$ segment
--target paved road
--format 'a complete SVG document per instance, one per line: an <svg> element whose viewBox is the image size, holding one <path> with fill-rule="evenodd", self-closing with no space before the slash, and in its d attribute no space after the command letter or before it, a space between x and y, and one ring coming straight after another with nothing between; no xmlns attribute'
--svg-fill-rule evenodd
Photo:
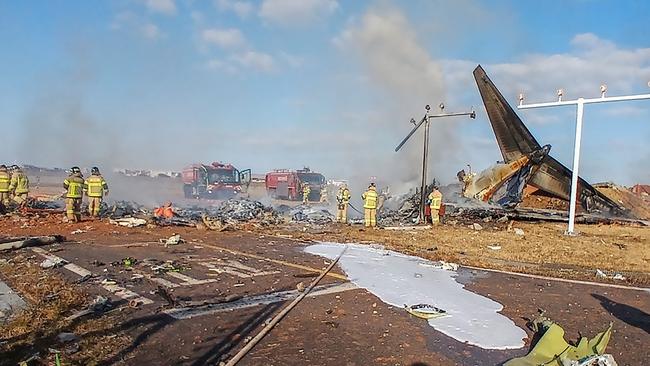
<svg viewBox="0 0 650 366"><path fill-rule="evenodd" d="M64 244L54 253L47 252L48 247L27 249L44 258L65 259L69 264L56 270L72 282L92 276L82 284L89 293L109 296L115 300L139 305L121 324L113 324L103 331L129 334L134 341L110 359L102 360L101 364L136 364L194 365L216 364L232 355L293 297L297 296L296 286L300 281L307 285L327 263L323 258L305 254L302 250L305 244L288 239L251 233L215 233L179 228L173 228L188 242L166 247L157 240L172 235L172 229L159 230L112 228L107 229L98 224L90 232L68 236L78 242ZM458 342L436 331L423 320L411 317L401 309L384 304L377 297L349 283L337 268L334 273L323 280L316 292L297 306L241 363L245 365L482 365L499 364L513 357L527 354L528 348L516 350L486 350ZM613 321L615 332L608 349L621 365L634 365L650 358L650 318L650 296L647 292L558 282L482 271L462 270L462 280L469 289L504 304L503 313L525 330L525 319L541 308L567 330L567 339L576 339L578 332L592 337ZM126 256L139 260L134 266L128 267L119 264ZM180 271L160 271L160 265L171 265ZM172 294L171 304L160 292Z"/></svg>

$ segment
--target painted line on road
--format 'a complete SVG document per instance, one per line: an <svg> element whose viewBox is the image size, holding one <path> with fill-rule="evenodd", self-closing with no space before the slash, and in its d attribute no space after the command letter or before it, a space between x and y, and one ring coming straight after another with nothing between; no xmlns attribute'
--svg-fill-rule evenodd
<svg viewBox="0 0 650 366"><path fill-rule="evenodd" d="M145 305L153 303L153 300L141 296L134 292L115 284L101 284L99 285L112 294L125 300L134 300ZM41 248L32 248L32 251L56 263L62 261L67 263L63 267L64 268L80 276L81 277L92 276L92 272L73 263L69 263L65 259L52 254Z"/></svg>
<svg viewBox="0 0 650 366"><path fill-rule="evenodd" d="M216 279L212 279L198 280L186 275L176 272L170 272L172 271L165 273L168 275L175 278L180 280L184 282L179 285L185 286L205 284L215 282L218 280Z"/></svg>
<svg viewBox="0 0 650 366"><path fill-rule="evenodd" d="M190 307L169 309L162 312L176 319L188 319L201 316L253 307L263 305L291 300L297 297L301 293L295 290L283 291L267 294L251 296L227 303L211 304L198 307ZM322 285L315 288L307 297L315 297L329 294L333 294L360 288L349 282L340 284L334 284Z"/></svg>
<svg viewBox="0 0 650 366"><path fill-rule="evenodd" d="M273 259L249 253L231 249L209 244L201 243L202 246L218 250L225 251L229 252L233 254L245 256L256 259L264 260L269 262L307 271L311 272L320 273L322 272L322 269L315 268L281 260ZM344 275L329 272L327 276L347 281L349 279Z"/></svg>

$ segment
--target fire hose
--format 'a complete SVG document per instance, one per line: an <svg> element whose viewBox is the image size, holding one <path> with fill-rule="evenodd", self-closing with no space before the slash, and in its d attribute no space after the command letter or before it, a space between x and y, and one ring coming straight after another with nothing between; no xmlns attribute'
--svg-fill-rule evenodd
<svg viewBox="0 0 650 366"><path fill-rule="evenodd" d="M358 213L363 215L364 213L357 209L350 203L348 202L349 207L351 207L354 211L358 212Z"/></svg>

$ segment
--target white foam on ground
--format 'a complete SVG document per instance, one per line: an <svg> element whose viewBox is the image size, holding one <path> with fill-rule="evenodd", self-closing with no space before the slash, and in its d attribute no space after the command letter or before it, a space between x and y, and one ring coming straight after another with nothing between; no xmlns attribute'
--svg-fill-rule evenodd
<svg viewBox="0 0 650 366"><path fill-rule="evenodd" d="M449 315L444 317L429 320L429 324L437 330L461 342L465 342L486 349L516 349L524 346L525 331L515 325L512 320L499 313L503 308L500 303L465 289L463 285L455 280L457 272L434 268L434 262L384 249L356 244L347 244L348 248L338 263L353 283L368 290L386 303L401 308L405 305L424 303L446 310ZM305 252L333 259L339 255L345 246L339 243L321 243L306 247Z"/></svg>

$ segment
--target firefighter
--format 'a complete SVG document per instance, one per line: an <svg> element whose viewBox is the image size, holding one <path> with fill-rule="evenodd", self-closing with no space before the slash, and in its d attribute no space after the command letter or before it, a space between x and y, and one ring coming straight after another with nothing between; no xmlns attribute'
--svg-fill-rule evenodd
<svg viewBox="0 0 650 366"><path fill-rule="evenodd" d="M10 182L11 178L6 165L2 164L0 167L0 213L4 213L7 208L9 204L9 192Z"/></svg>
<svg viewBox="0 0 650 366"><path fill-rule="evenodd" d="M100 173L98 167L93 167L91 170L91 176L85 180L85 190L88 197L88 209L90 216L94 217L98 217L101 207L102 200L104 196L109 194L108 187L106 182Z"/></svg>
<svg viewBox="0 0 650 366"><path fill-rule="evenodd" d="M77 222L81 221L81 206L85 184L80 168L75 166L71 169L69 177L63 181L63 186L66 190L66 216L68 221Z"/></svg>
<svg viewBox="0 0 650 366"><path fill-rule="evenodd" d="M321 189L320 194L320 203L324 203L329 204L327 187L325 186L324 185Z"/></svg>
<svg viewBox="0 0 650 366"><path fill-rule="evenodd" d="M431 220L433 225L438 225L440 221L440 217L439 215L442 203L442 193L438 189L437 185L434 183L432 192L430 193L428 197L430 208L431 216Z"/></svg>
<svg viewBox="0 0 650 366"><path fill-rule="evenodd" d="M347 223L347 210L348 204L350 200L350 192L347 185L343 184L339 189L336 197L337 201L337 212L336 221L342 223Z"/></svg>
<svg viewBox="0 0 650 366"><path fill-rule="evenodd" d="M303 204L307 204L309 201L309 196L311 192L311 189L309 185L307 184L306 183L303 187L302 194L303 192Z"/></svg>
<svg viewBox="0 0 650 366"><path fill-rule="evenodd" d="M13 164L12 168L11 181L10 180L9 192L13 195L13 199L19 206L23 206L26 203L29 191L29 180L28 178L19 166Z"/></svg>
<svg viewBox="0 0 650 366"><path fill-rule="evenodd" d="M376 227L376 216L378 196L374 182L369 185L369 186L367 191L362 194L362 198L364 201L364 221L365 227Z"/></svg>

